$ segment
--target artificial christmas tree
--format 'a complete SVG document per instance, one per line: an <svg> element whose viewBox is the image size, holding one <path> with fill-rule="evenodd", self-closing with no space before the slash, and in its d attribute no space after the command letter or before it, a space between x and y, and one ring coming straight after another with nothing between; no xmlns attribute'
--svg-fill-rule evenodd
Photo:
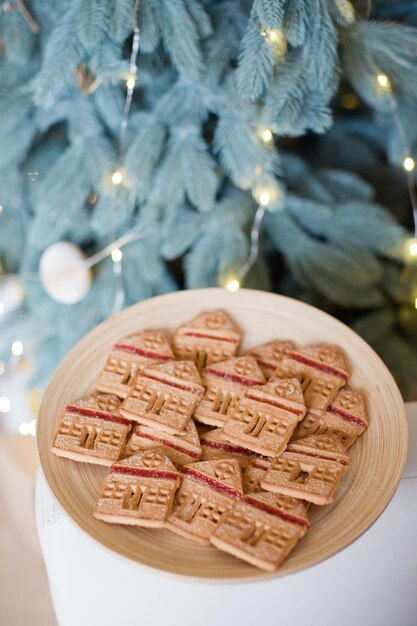
<svg viewBox="0 0 417 626"><path fill-rule="evenodd" d="M222 285L234 290L242 286L270 289L310 302L352 324L386 360L406 395L416 396L417 355L416 271L417 241L411 231L417 206L414 184L414 159L417 137L414 119L417 108L417 14L413 3L378 1L371 3L330 0L135 0L11 1L3 4L0 25L0 249L2 274L0 290L0 356L7 371L13 342L20 342L37 367L32 384L43 384L68 348L91 327L113 312L136 301L174 289ZM42 254L60 240L79 247L94 275L84 298L70 305L57 301L38 268ZM24 299L11 307L4 291L17 277L24 288ZM65 272L54 278L65 285Z"/></svg>

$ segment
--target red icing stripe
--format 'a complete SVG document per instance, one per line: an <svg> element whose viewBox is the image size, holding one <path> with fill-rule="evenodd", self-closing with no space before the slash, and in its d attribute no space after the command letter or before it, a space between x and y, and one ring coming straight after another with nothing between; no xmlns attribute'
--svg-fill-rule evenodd
<svg viewBox="0 0 417 626"><path fill-rule="evenodd" d="M240 446L235 446L231 444L224 442L210 440L208 439L200 438L201 444L208 447L216 449L220 449L230 453L241 454L247 456L253 456L257 457L258 453L248 450Z"/></svg>
<svg viewBox="0 0 417 626"><path fill-rule="evenodd" d="M268 504L253 498L248 495L244 495L242 498L243 501L269 514L279 517L285 521L291 522L303 527L309 528L309 523L307 520L275 508Z"/></svg>
<svg viewBox="0 0 417 626"><path fill-rule="evenodd" d="M315 458L319 458L324 460L328 460L339 463L346 466L348 462L344 460L329 456L307 452L305 451L301 451L297 449L287 448L286 452L288 452L298 454Z"/></svg>
<svg viewBox="0 0 417 626"><path fill-rule="evenodd" d="M222 379L228 382L237 382L242 384L245 386L258 386L262 383L237 375L224 372L208 367L210 368L205 368L204 373L206 374L210 374L214 376Z"/></svg>
<svg viewBox="0 0 417 626"><path fill-rule="evenodd" d="M207 476L192 468L185 466L181 470L183 474L184 474L196 479L197 480L206 484L217 491L233 497L241 497L241 492L234 488L230 486L224 484L211 477Z"/></svg>
<svg viewBox="0 0 417 626"><path fill-rule="evenodd" d="M335 376L341 378L346 381L348 380L349 376L347 373L331 366L326 365L320 362L306 356L302 355L298 353L288 353L287 356L292 359L309 366Z"/></svg>
<svg viewBox="0 0 417 626"><path fill-rule="evenodd" d="M143 377L160 382L166 385L193 393L193 394L201 397L203 394L203 390L198 389L185 385L177 383L170 381L164 380L153 375L147 373L141 372L139 377Z"/></svg>
<svg viewBox="0 0 417 626"><path fill-rule="evenodd" d="M263 403L268 404L272 406L286 410L297 415L302 415L305 411L301 409L297 409L294 407L288 406L271 399L262 397L255 396L248 393L244 397L250 399Z"/></svg>
<svg viewBox="0 0 417 626"><path fill-rule="evenodd" d="M144 468L138 468L127 466L114 465L109 468L110 473L119 473L145 477L152 478L158 478L173 479L175 480L179 478L179 474L173 472L161 470L152 470Z"/></svg>
<svg viewBox="0 0 417 626"><path fill-rule="evenodd" d="M134 432L133 434L138 437L142 437L151 440L156 441L164 445L187 455L193 458L199 458L200 456L199 452L195 452L182 447L166 439L153 435L147 433L139 432Z"/></svg>
<svg viewBox="0 0 417 626"><path fill-rule="evenodd" d="M352 422L359 426L363 427L367 427L367 424L362 419L347 412L342 409L337 407L333 405L329 405L327 409L328 412L339 415L340 416L344 419Z"/></svg>
<svg viewBox="0 0 417 626"><path fill-rule="evenodd" d="M260 366L268 369L275 370L277 366L276 364L270 363L259 359L255 357L257 361Z"/></svg>
<svg viewBox="0 0 417 626"><path fill-rule="evenodd" d="M140 348L130 344L117 343L112 348L135 354L149 358L156 359L164 361L172 360L173 357L167 355L161 354L155 352Z"/></svg>
<svg viewBox="0 0 417 626"><path fill-rule="evenodd" d="M132 425L131 421L120 416L116 416L99 410L82 407L79 407L75 405L69 405L65 407L65 412L76 413L89 417L101 419L106 421L119 423L128 426Z"/></svg>
<svg viewBox="0 0 417 626"><path fill-rule="evenodd" d="M212 340L225 342L232 343L239 343L239 339L230 338L214 336L202 333L196 332L185 332L184 331L183 336L188 336L201 338L212 339Z"/></svg>

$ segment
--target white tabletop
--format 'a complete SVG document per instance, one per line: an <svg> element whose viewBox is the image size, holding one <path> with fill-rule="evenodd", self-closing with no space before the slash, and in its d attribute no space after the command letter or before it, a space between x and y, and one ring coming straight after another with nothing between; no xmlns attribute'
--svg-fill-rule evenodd
<svg viewBox="0 0 417 626"><path fill-rule="evenodd" d="M250 584L218 586L183 580L146 569L105 549L85 534L68 519L51 495L43 477L39 477L37 488L37 522L54 604L60 626L118 626L122 624L150 626L251 626L255 624L285 624L295 626L417 626L417 403L407 405L410 430L409 456L403 478L391 503L374 525L357 541L337 555L314 567L288 577Z"/></svg>

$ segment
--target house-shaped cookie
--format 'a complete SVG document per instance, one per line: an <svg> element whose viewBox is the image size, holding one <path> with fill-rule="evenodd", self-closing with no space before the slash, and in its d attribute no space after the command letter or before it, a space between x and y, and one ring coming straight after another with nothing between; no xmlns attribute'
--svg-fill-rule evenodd
<svg viewBox="0 0 417 626"><path fill-rule="evenodd" d="M241 334L236 326L225 312L220 310L214 310L207 312L201 313L188 322L177 327L174 333L174 348L176 356L181 359L192 359L199 369L216 362L225 360L235 355L241 339Z"/></svg>
<svg viewBox="0 0 417 626"><path fill-rule="evenodd" d="M187 465L182 468L182 482L174 501L166 526L171 531L205 545L209 545L211 536L218 525L224 513L233 507L235 500L243 494L241 472L238 461L234 459L220 459Z"/></svg>
<svg viewBox="0 0 417 626"><path fill-rule="evenodd" d="M337 435L347 450L365 430L368 426L368 419L364 396L361 392L345 387L340 390L333 401L322 415L316 415L309 412L305 417L298 425L294 433L293 438L295 440L314 434L320 435L333 433Z"/></svg>
<svg viewBox="0 0 417 626"><path fill-rule="evenodd" d="M164 362L174 358L173 352L166 336L162 331L154 331L150 330L132 335L119 340L113 347L98 378L96 387L99 391L113 393L122 398L126 397L132 385L138 371L157 363Z"/></svg>
<svg viewBox="0 0 417 626"><path fill-rule="evenodd" d="M52 443L52 452L56 455L76 460L95 464L110 465L120 458L126 442L127 437L132 427L132 422L121 415L119 411L121 404L120 398L112 394L93 394L76 401L65 407L59 421Z"/></svg>
<svg viewBox="0 0 417 626"><path fill-rule="evenodd" d="M206 388L204 396L197 407L194 414L195 419L202 423L221 427L225 423L228 409L235 397L254 387L265 383L265 379L254 357L246 356L244 357L234 357L225 361L206 367L201 374L203 384Z"/></svg>
<svg viewBox="0 0 417 626"><path fill-rule="evenodd" d="M343 353L337 346L326 344L316 344L303 349L290 351L286 355L278 365L276 372L277 377L298 377L302 385L305 402L309 412L319 415L323 413L342 387L347 383L349 376Z"/></svg>
<svg viewBox="0 0 417 626"><path fill-rule="evenodd" d="M180 483L180 474L172 463L162 450L157 448L138 453L111 466L105 480L93 514L96 518L107 522L142 526L156 528L163 526L169 512L176 491Z"/></svg>
<svg viewBox="0 0 417 626"><path fill-rule="evenodd" d="M286 450L278 457L273 459L261 482L261 486L266 490L306 500L315 504L322 505L332 502L334 493L341 479L347 470L350 460L339 438L333 434L328 435L313 435L291 443Z"/></svg>
<svg viewBox="0 0 417 626"><path fill-rule="evenodd" d="M165 431L172 434L177 434L184 430L192 416L194 411L204 392L199 373L193 361L169 361L150 368L147 368L138 374L128 395L122 404L121 413L126 417L154 429Z"/></svg>
<svg viewBox="0 0 417 626"><path fill-rule="evenodd" d="M309 524L305 505L301 502L275 494L265 492L243 496L232 509L226 512L211 537L211 543L218 548L266 571L274 571L294 547L298 541L308 530Z"/></svg>
<svg viewBox="0 0 417 626"><path fill-rule="evenodd" d="M191 419L183 431L175 435L157 430L138 424L134 428L123 452L123 457L131 456L141 451L157 447L162 449L174 464L181 466L188 463L192 463L198 461L202 454L202 450L196 427L194 421Z"/></svg>
<svg viewBox="0 0 417 626"><path fill-rule="evenodd" d="M274 378L269 380L267 384L248 391L232 403L227 414L227 421L223 428L224 437L229 441L265 456L277 456L285 449L299 421L304 417L306 410L300 383L296 378L279 380Z"/></svg>
<svg viewBox="0 0 417 626"><path fill-rule="evenodd" d="M256 360L264 375L267 381L272 374L273 375L279 364L288 352L295 350L296 346L292 341L280 340L273 340L252 348L246 352L246 356L253 356Z"/></svg>

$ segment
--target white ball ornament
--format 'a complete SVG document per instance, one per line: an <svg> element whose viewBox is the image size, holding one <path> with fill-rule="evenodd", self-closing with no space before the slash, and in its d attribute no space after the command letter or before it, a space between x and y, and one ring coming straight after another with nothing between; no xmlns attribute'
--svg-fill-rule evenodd
<svg viewBox="0 0 417 626"><path fill-rule="evenodd" d="M49 296L56 301L65 304L72 304L81 301L87 294L91 286L92 277L91 272L86 263L86 257L80 248L74 244L69 242L58 242L46 248L41 257L39 268L40 278L42 285Z"/></svg>

